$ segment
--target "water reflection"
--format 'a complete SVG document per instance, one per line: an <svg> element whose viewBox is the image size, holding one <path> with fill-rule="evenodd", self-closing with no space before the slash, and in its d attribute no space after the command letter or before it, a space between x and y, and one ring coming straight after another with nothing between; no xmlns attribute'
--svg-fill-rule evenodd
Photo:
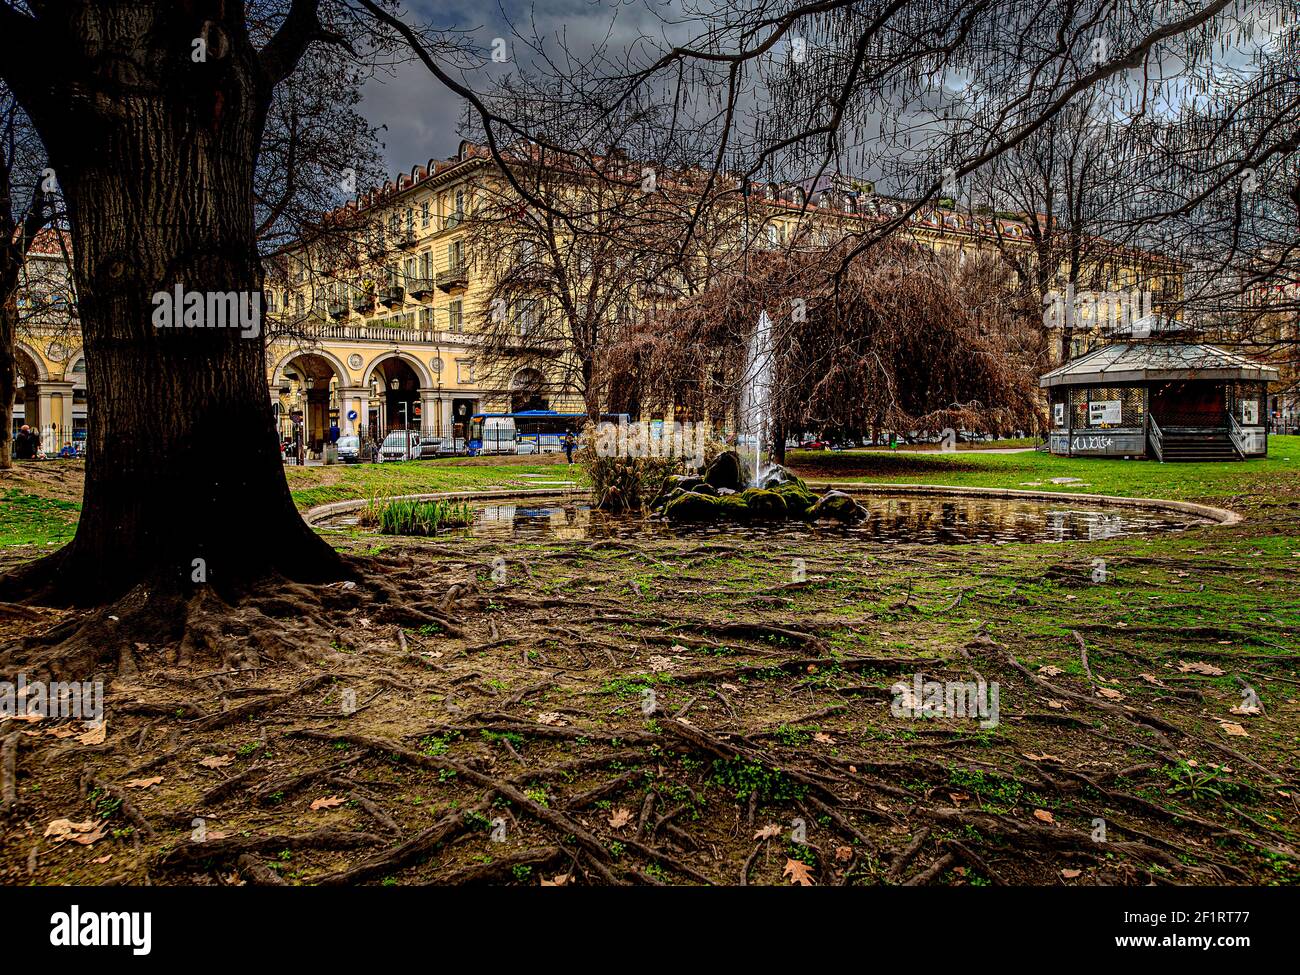
<svg viewBox="0 0 1300 975"><path fill-rule="evenodd" d="M795 537L812 535L883 543L956 544L1098 540L1180 530L1198 521L1178 514L1136 509L1108 509L1061 505L1054 502L984 499L859 497L870 512L869 520L856 526L808 525L798 522L767 525L672 526L658 519L641 519L604 514L581 502L513 502L481 506L475 526L448 534L547 540L571 540L682 535L700 536Z"/></svg>

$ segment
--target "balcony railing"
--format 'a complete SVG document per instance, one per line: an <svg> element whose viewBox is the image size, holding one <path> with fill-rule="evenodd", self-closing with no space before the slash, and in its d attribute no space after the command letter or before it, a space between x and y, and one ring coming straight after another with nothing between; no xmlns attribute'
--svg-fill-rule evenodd
<svg viewBox="0 0 1300 975"><path fill-rule="evenodd" d="M421 300L431 294L434 289L434 282L432 277L407 277L407 290L411 297L417 300Z"/></svg>
<svg viewBox="0 0 1300 975"><path fill-rule="evenodd" d="M373 291L359 291L354 294L352 298L352 306L354 310L359 313L365 313L373 310L375 299L375 295Z"/></svg>
<svg viewBox="0 0 1300 975"><path fill-rule="evenodd" d="M348 313L348 306L346 302L341 300L330 300L327 304L327 310L330 317L336 319L345 317Z"/></svg>
<svg viewBox="0 0 1300 975"><path fill-rule="evenodd" d="M441 290L449 293L454 290L467 288L468 282L466 264L460 263L444 271L439 272L436 276L436 286Z"/></svg>
<svg viewBox="0 0 1300 975"><path fill-rule="evenodd" d="M391 308L402 304L405 299L405 290L402 286L393 284L384 287L380 294L380 302L386 306Z"/></svg>
<svg viewBox="0 0 1300 975"><path fill-rule="evenodd" d="M399 244L404 249L412 249L418 246L418 236L413 226L404 229L399 236Z"/></svg>
<svg viewBox="0 0 1300 975"><path fill-rule="evenodd" d="M327 324L320 327L312 334L319 339L329 339L343 341L371 341L390 345L395 344L422 344L435 345L446 341L446 335L434 329L423 327L406 328L402 327L342 324Z"/></svg>

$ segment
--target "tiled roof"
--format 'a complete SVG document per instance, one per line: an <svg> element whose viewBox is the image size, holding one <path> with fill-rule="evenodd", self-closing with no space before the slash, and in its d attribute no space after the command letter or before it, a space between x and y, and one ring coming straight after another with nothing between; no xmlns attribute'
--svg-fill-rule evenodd
<svg viewBox="0 0 1300 975"><path fill-rule="evenodd" d="M1277 369L1223 349L1205 344L1153 342L1145 343L1124 342L1100 347L1040 377L1040 386L1085 385L1154 380L1187 379L1233 379L1275 381L1280 377Z"/></svg>

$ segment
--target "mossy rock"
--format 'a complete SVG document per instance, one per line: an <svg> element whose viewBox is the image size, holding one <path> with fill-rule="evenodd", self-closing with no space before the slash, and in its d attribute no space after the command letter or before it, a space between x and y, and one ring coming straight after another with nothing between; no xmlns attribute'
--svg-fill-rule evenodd
<svg viewBox="0 0 1300 975"><path fill-rule="evenodd" d="M762 487L766 489L773 490L783 486L796 486L806 493L811 493L805 481L781 465L773 465L764 477Z"/></svg>
<svg viewBox="0 0 1300 975"><path fill-rule="evenodd" d="M704 474L703 481L715 488L729 488L737 491L742 485L740 461L736 452L728 450L718 455L709 465Z"/></svg>
<svg viewBox="0 0 1300 975"><path fill-rule="evenodd" d="M681 488L674 488L666 493L661 493L651 502L650 511L661 511L670 501L689 492Z"/></svg>
<svg viewBox="0 0 1300 975"><path fill-rule="evenodd" d="M830 491L819 500L807 511L806 516L810 521L827 520L849 524L858 522L868 517L868 511L848 494L838 491Z"/></svg>
<svg viewBox="0 0 1300 975"><path fill-rule="evenodd" d="M759 520L781 520L787 517L789 512L786 500L782 495L775 491L756 488L751 488L742 492L739 496L745 503L752 518Z"/></svg>
<svg viewBox="0 0 1300 975"><path fill-rule="evenodd" d="M658 493L650 504L650 510L654 511L662 509L671 498L695 489L704 483L702 478L696 475L667 475Z"/></svg>
<svg viewBox="0 0 1300 975"><path fill-rule="evenodd" d="M750 520L752 516L748 503L740 493L732 493L718 498L720 515L731 520L742 522Z"/></svg>
<svg viewBox="0 0 1300 975"><path fill-rule="evenodd" d="M719 495L718 489L706 482L702 482L688 489L691 491L716 497Z"/></svg>
<svg viewBox="0 0 1300 975"><path fill-rule="evenodd" d="M664 506L663 513L668 520L676 522L692 522L715 521L722 516L722 501L716 496L689 491L675 497Z"/></svg>
<svg viewBox="0 0 1300 975"><path fill-rule="evenodd" d="M799 484L793 483L786 483L771 489L772 492L779 495L785 500L790 516L795 517L801 517L818 502L818 497Z"/></svg>

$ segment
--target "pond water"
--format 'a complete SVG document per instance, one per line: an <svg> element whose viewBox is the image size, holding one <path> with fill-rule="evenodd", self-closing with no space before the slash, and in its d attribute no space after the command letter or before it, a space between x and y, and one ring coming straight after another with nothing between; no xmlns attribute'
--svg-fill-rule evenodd
<svg viewBox="0 0 1300 975"><path fill-rule="evenodd" d="M822 537L874 543L950 544L1087 541L1182 530L1206 521L1173 512L1118 507L1088 506L1054 501L929 497L875 497L858 495L856 499L868 509L871 517L856 526L809 525L795 521L766 525L723 523L712 525L671 525L659 519L617 516L593 510L588 502L555 498L476 504L477 518L473 527L447 530L447 536L499 537L535 541L663 536L772 538L783 537ZM322 521L321 527L347 527L356 525L355 512Z"/></svg>

